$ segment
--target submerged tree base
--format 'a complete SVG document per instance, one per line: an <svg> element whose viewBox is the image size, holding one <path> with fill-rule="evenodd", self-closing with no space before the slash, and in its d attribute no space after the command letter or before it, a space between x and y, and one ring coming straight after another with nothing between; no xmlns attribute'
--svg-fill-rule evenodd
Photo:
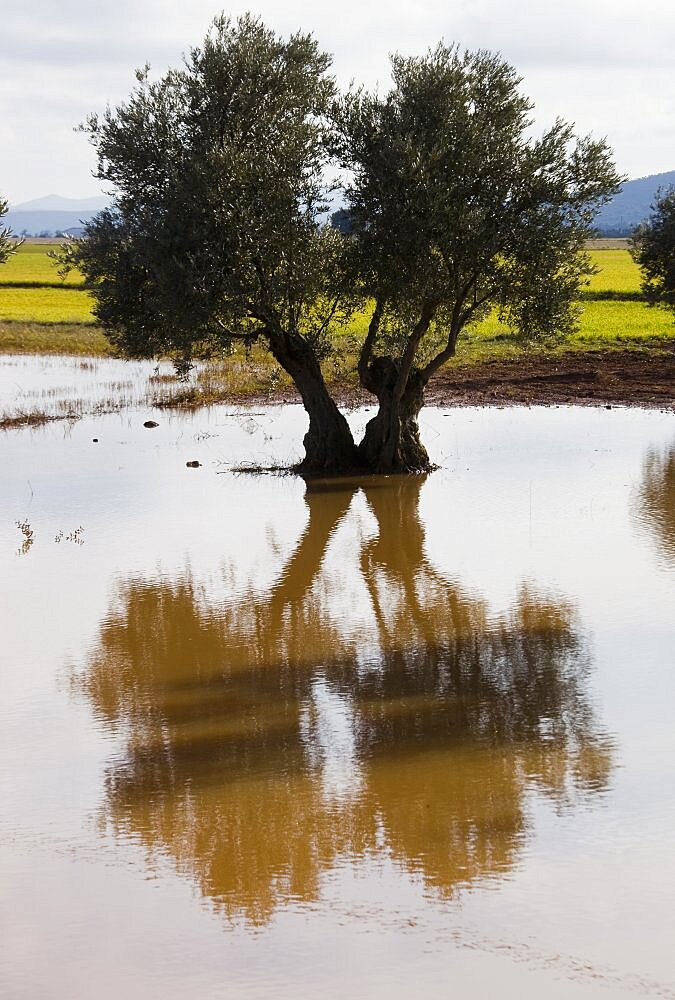
<svg viewBox="0 0 675 1000"><path fill-rule="evenodd" d="M380 410L376 416L368 423L364 437L358 449L363 468L371 473L386 474L398 474L421 473L431 471L434 467L421 440L416 416L398 421L392 421L389 414Z"/></svg>
<svg viewBox="0 0 675 1000"><path fill-rule="evenodd" d="M310 489L330 489L334 487L330 484L345 483L352 481L358 485L365 485L377 479L400 476L402 479L406 476L424 476L440 467L430 462L427 469L411 470L402 470L390 473L379 473L366 471L360 466L337 473L317 473L307 469L303 461L292 465L262 465L250 463L230 466L220 470L217 474L227 474L261 476L297 477L302 479Z"/></svg>
<svg viewBox="0 0 675 1000"><path fill-rule="evenodd" d="M304 458L295 469L304 477L340 477L354 475L426 473L433 469L433 465L421 440L416 412L408 414L402 418L392 413L391 407L381 406L376 415L368 423L362 440L357 447L345 419L338 439L333 445L330 438L318 436L310 418L310 430L304 440L306 453Z"/></svg>
<svg viewBox="0 0 675 1000"><path fill-rule="evenodd" d="M286 471L299 476L308 483L325 482L354 479L365 482L371 479L384 476L409 476L425 475L436 470L439 466L429 461L425 468L402 468L385 471L359 466L351 468L345 468L341 471L321 473L313 471L302 462L291 467ZM260 471L265 473L279 471L274 469L261 469ZM252 468L244 471L254 471Z"/></svg>
<svg viewBox="0 0 675 1000"><path fill-rule="evenodd" d="M432 467L429 457L420 437L419 416L423 406L426 380L418 368L410 370L401 388L399 368L390 358L376 358L359 370L362 383L378 400L379 406L376 414L367 424L363 439L359 446L359 454L364 467L373 472L382 474L399 473L417 473L430 471Z"/></svg>

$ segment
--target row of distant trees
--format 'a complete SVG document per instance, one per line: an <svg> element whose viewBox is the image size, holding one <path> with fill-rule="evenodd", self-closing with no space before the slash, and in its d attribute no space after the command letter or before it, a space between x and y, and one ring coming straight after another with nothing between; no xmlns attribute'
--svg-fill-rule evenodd
<svg viewBox="0 0 675 1000"><path fill-rule="evenodd" d="M4 226L4 231L10 239L16 240L17 238L23 241L28 238L36 238L40 239L49 238L66 238L72 236L81 236L84 232L83 227L78 227L76 231L47 229L42 229L38 231L31 231L25 228L21 229L18 234L13 233L10 228ZM0 217L7 213L7 208L0 212Z"/></svg>
<svg viewBox="0 0 675 1000"><path fill-rule="evenodd" d="M58 238L67 235L59 231L43 229L37 232L30 232L26 229L21 229L19 236L24 239L28 237L39 238Z"/></svg>
<svg viewBox="0 0 675 1000"><path fill-rule="evenodd" d="M296 384L309 416L302 471L316 475L355 471L417 471L430 467L419 433L418 417L429 378L454 355L463 332L493 309L526 340L547 340L569 334L577 325L579 288L592 268L584 247L598 209L615 194L621 183L606 142L578 136L559 119L539 138L531 138L531 103L522 93L517 72L497 54L441 44L421 57L392 56L392 86L384 96L358 87L341 94L329 72L331 60L310 34L280 37L249 15L234 22L223 16L215 20L202 46L189 52L183 66L154 81L146 67L126 103L89 118L85 127L98 155L98 178L115 191L115 202L86 225L86 237L61 250L62 268L79 267L94 297L98 319L115 345L129 356L171 355L185 368L196 354L254 342L267 348ZM335 348L335 333L356 309L368 312L368 325L357 366L361 385L378 399L378 409L358 444L325 384L321 364ZM326 224L326 177L333 175L348 215L348 234ZM650 258L650 288L659 289L655 251ZM641 246L649 245L648 227L640 236ZM669 209L666 199L654 220Z"/></svg>

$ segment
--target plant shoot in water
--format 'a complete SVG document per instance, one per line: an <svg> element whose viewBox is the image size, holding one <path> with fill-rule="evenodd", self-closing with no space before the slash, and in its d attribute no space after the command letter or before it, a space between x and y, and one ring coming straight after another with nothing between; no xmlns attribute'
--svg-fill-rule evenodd
<svg viewBox="0 0 675 1000"><path fill-rule="evenodd" d="M34 531L27 519L22 520L24 521L15 521L16 525L19 529L23 536L23 541L17 552L18 555L26 555L34 543Z"/></svg>

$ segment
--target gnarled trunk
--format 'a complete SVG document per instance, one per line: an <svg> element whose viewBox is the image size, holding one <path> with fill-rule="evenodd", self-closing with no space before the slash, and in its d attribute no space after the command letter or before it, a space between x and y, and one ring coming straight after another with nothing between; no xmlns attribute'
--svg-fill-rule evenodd
<svg viewBox="0 0 675 1000"><path fill-rule="evenodd" d="M347 474L361 469L361 461L348 422L335 403L326 386L319 362L311 348L301 342L292 344L271 341L270 345L273 355L290 376L301 395L303 403L309 417L309 428L303 440L306 455L296 469L303 475L330 476Z"/></svg>
<svg viewBox="0 0 675 1000"><path fill-rule="evenodd" d="M429 457L420 437L418 422L419 413L423 405L426 381L416 369L412 369L401 397L397 398L396 387L398 370L391 358L375 358L368 369L368 388L376 394L379 402L378 412L367 424L359 449L362 464L368 471L380 473L405 473L429 471L432 467Z"/></svg>

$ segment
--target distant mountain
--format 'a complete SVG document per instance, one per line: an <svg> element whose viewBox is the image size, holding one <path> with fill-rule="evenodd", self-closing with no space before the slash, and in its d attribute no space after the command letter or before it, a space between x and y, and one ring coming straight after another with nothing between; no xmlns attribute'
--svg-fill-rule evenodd
<svg viewBox="0 0 675 1000"><path fill-rule="evenodd" d="M659 188L666 188L675 184L675 170L658 174L632 180L625 183L619 193L596 216L595 225L602 236L620 236L629 235L634 228L648 217L655 196Z"/></svg>
<svg viewBox="0 0 675 1000"><path fill-rule="evenodd" d="M59 236L66 230L77 228L97 214L95 210L70 212L66 211L10 211L4 216L3 223L10 227L14 235L41 236Z"/></svg>
<svg viewBox="0 0 675 1000"><path fill-rule="evenodd" d="M51 195L23 203L11 206L3 221L17 235L26 234L32 236L44 234L60 236L64 231L79 227L110 204L111 198L104 196L96 196L84 199L65 198L57 195Z"/></svg>
<svg viewBox="0 0 675 1000"><path fill-rule="evenodd" d="M89 212L96 213L109 205L111 200L108 196L95 196L83 199L74 199L52 194L23 203L10 205L10 211L14 212L35 211L46 211Z"/></svg>

